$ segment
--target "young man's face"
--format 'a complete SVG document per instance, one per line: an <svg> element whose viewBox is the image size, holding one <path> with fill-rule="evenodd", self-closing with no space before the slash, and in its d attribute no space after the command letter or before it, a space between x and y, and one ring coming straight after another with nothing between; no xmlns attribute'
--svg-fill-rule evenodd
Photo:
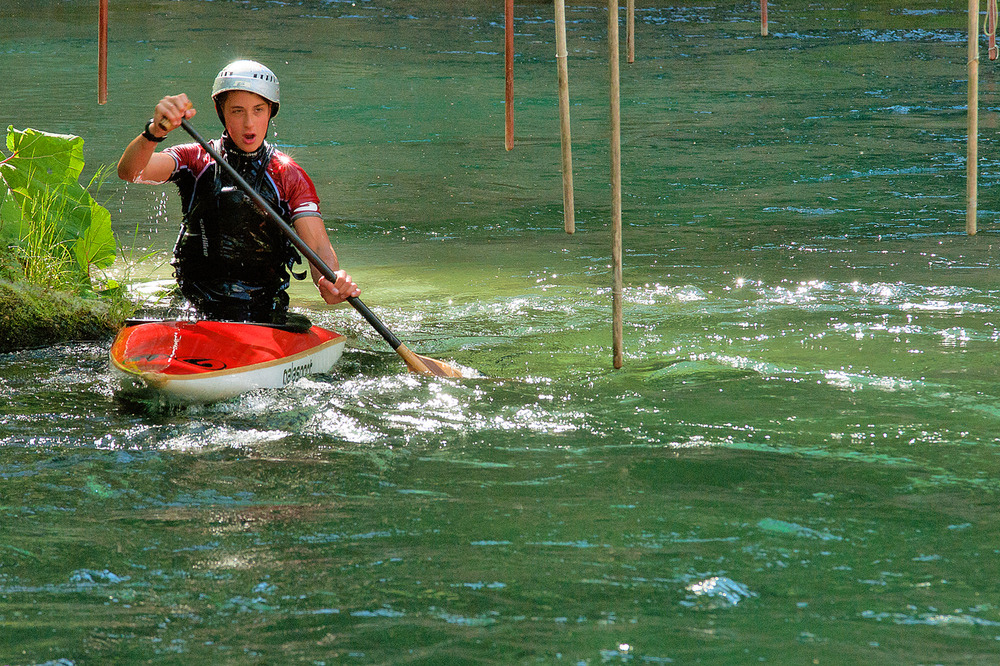
<svg viewBox="0 0 1000 666"><path fill-rule="evenodd" d="M233 91L228 93L223 103L223 113L225 120L225 127L230 137L242 151L251 152L260 147L266 138L268 126L271 115L270 103L258 94L246 91Z"/></svg>

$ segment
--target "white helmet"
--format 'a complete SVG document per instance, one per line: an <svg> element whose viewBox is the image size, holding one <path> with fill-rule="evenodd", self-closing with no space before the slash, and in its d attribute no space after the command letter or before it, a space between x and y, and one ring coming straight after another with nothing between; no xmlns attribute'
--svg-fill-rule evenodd
<svg viewBox="0 0 1000 666"><path fill-rule="evenodd" d="M239 60L229 64L218 73L213 85L212 96L221 120L222 112L218 98L221 93L241 90L251 92L259 95L271 103L271 118L277 114L279 106L279 83L277 78L269 68L255 61L249 60Z"/></svg>

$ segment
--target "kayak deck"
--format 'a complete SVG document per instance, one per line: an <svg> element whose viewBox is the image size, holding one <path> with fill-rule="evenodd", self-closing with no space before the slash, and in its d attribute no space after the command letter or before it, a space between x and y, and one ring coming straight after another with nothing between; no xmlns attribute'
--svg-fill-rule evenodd
<svg viewBox="0 0 1000 666"><path fill-rule="evenodd" d="M226 399L257 388L279 388L310 374L327 372L339 360L346 342L344 335L316 326L300 332L261 324L211 321L155 321L126 325L118 334L110 349L111 364L121 377L119 393L134 397L138 393L158 393L171 400L182 402L211 402Z"/></svg>

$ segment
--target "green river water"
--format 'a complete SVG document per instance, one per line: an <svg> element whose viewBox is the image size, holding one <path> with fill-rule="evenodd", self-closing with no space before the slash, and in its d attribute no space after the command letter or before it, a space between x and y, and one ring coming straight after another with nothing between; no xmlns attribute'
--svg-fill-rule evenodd
<svg viewBox="0 0 1000 666"><path fill-rule="evenodd" d="M350 338L335 371L219 404L173 413L134 413L113 400L105 339L0 355L0 664L371 664L562 663L994 664L1000 661L1000 387L1000 289L995 189L999 176L997 65L982 59L980 234L965 235L966 14L964 4L926 0L779 2L770 5L770 38L759 37L757 2L637 2L637 62L622 65L625 367L612 369L606 4L571 2L567 11L577 234L563 233L553 8L550 2L516 2L515 149L503 149L503 9L500 0L111 1L109 104L97 105L97 2L8 0L0 10L0 122L83 136L89 172L115 162L163 94L187 91L200 111L192 123L208 136L220 131L208 97L213 75L232 58L251 57L270 65L281 79L282 104L273 139L313 175L340 260L363 288L363 298L414 351L476 369L483 378L451 381L415 376L352 309L325 307L307 284L292 287L295 307ZM141 293L170 274L164 262L180 223L174 189L111 181L99 193L133 262L118 269Z"/></svg>

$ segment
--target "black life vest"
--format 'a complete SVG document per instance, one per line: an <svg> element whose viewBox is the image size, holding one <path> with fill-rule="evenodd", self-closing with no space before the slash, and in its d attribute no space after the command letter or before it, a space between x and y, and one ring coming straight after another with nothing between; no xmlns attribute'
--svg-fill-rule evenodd
<svg viewBox="0 0 1000 666"><path fill-rule="evenodd" d="M225 172L213 163L209 168L213 171L199 178L175 247L173 265L183 295L205 316L216 318L269 321L282 319L288 302L286 291L290 280L289 269L299 257L287 237L263 210L259 208ZM246 153L237 149L227 135L223 135L221 154L273 209L280 212L279 195L272 180L267 177L267 167L274 155L274 148L266 142L255 153Z"/></svg>

